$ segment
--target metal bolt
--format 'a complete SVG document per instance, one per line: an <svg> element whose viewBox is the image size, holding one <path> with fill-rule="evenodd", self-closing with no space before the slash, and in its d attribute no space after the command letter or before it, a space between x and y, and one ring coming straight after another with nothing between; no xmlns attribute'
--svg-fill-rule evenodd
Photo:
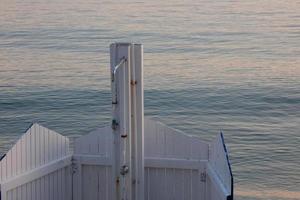
<svg viewBox="0 0 300 200"><path fill-rule="evenodd" d="M136 85L137 83L137 81L133 80L132 79L130 83L132 84L130 85Z"/></svg>

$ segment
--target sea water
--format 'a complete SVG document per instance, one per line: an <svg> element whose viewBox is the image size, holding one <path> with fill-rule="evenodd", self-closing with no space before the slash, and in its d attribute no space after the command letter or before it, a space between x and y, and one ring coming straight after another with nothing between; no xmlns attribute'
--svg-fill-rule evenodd
<svg viewBox="0 0 300 200"><path fill-rule="evenodd" d="M169 1L136 1L66 0L62 1L30 0L19 1L1 0L0 9L0 154L4 154L24 132L32 122L37 122L73 139L96 128L110 123L111 105L109 62L109 44L115 42L135 42L144 44L145 114L192 135L198 135L206 141L213 139L220 131L224 133L234 174L236 199L276 199L281 200L300 199L300 2L293 0L257 0L233 1L225 0L209 1L205 0Z"/></svg>

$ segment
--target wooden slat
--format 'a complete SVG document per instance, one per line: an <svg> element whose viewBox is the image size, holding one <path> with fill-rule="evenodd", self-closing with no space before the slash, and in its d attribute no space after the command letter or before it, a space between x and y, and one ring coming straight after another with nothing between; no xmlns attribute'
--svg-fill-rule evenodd
<svg viewBox="0 0 300 200"><path fill-rule="evenodd" d="M181 185L183 193L190 197L194 196L198 199L202 199L205 187L203 182L200 181L200 174L199 170L205 171L205 164L208 158L208 144L201 141L199 138L186 135L179 131L170 128L160 123L147 119L145 123L146 123L145 131L147 134L145 141L146 145L151 148L145 149L146 158L145 159L145 167L150 170L150 173L144 187L145 191L145 197L149 199L154 198L150 195L168 197L167 194L162 191L159 193L153 192L156 190L152 186L156 188L157 184L162 184L167 188L175 182L178 175L186 183ZM83 136L75 141L75 149L74 160L77 166L104 166L111 167L112 164L109 153L112 148L111 127L105 127L96 130L87 135ZM84 167L85 169L85 174L95 173L99 173L91 167L89 168ZM156 177L158 182L155 185L154 182L149 183L149 179L153 179L152 174L152 170L156 170L154 178ZM191 176L191 174L198 175L189 182L188 180ZM82 186L75 189L77 193L86 184L81 184ZM178 199L179 196L173 192L171 196ZM94 147L97 146L95 142L97 142L99 151L97 152ZM80 176L87 181L85 175L83 174ZM177 149L178 143L182 143L179 149ZM104 183L108 180L103 179L100 183ZM77 171L74 177L78 177L77 173L81 173ZM85 198L86 191L81 197ZM150 155L157 155L154 157L148 156ZM87 146L89 150L84 150ZM171 191L175 191L174 186ZM78 195L73 196L78 199ZM171 177L175 175L175 179ZM201 187L196 189L193 187ZM98 188L102 191L101 187Z"/></svg>
<svg viewBox="0 0 300 200"><path fill-rule="evenodd" d="M184 169L197 169L197 170L202 166L200 165L204 166L206 165L207 161L192 160L182 159L178 159L160 158L145 158L145 167L154 168L165 168Z"/></svg>
<svg viewBox="0 0 300 200"><path fill-rule="evenodd" d="M206 200L201 194L206 193L200 185L204 185L204 183L200 181L200 175L197 170L185 169L163 168L150 168L146 167L145 170L145 199L150 200L160 199L173 200L191 199L192 200Z"/></svg>
<svg viewBox="0 0 300 200"><path fill-rule="evenodd" d="M186 135L159 123L147 119L145 131L148 135L145 140L147 148L145 162L145 199L151 200L156 199L208 199L217 200L226 199L230 192L230 174L223 145L222 138L218 138L210 145L210 156L208 162L208 145L197 138ZM71 156L66 157L69 148L67 139L55 133L35 124L34 129L29 130L16 144L0 163L1 177L2 199L59 200L71 199L71 176L70 172ZM113 195L112 190L112 156L111 152L112 144L112 138L110 126L98 129L75 141L75 153L72 157L75 165L78 167L74 176L74 181L81 181L76 179L77 173L82 179L81 187L73 188L80 194L73 199L111 199ZM201 181L201 174L207 170L207 185ZM16 165L10 169L6 167ZM66 163L60 161L66 159Z"/></svg>
<svg viewBox="0 0 300 200"><path fill-rule="evenodd" d="M15 144L1 161L0 164L1 173L0 174L1 180L0 184L1 188L1 199L5 200L10 199L14 199L37 200L41 199L46 200L50 199L63 200L63 199L59 197L59 184L62 180L67 181L70 186L71 182L71 178L63 177L59 178L58 175L63 168L71 164L71 157L69 154L69 139L55 132L41 126L37 124L33 124L19 140Z"/></svg>
<svg viewBox="0 0 300 200"><path fill-rule="evenodd" d="M209 145L201 140L197 137L187 135L179 131L166 126L160 123L147 118L145 118L145 165L146 169L145 184L145 195L147 200L162 199L190 199L205 200L205 182L201 182L201 173L205 173L205 169L208 158L208 149Z"/></svg>
<svg viewBox="0 0 300 200"><path fill-rule="evenodd" d="M106 126L108 127L99 128L94 131L75 140L74 151L74 155L81 154L96 155L100 155L107 156L111 155L112 139L112 131L110 126Z"/></svg>
<svg viewBox="0 0 300 200"><path fill-rule="evenodd" d="M93 200L110 200L111 198L112 193L111 186L111 167L92 165L83 165L82 170L82 195L84 199Z"/></svg>
<svg viewBox="0 0 300 200"><path fill-rule="evenodd" d="M136 86L135 90L136 98L136 114L135 118L136 120L135 124L136 134L135 150L136 160L138 160L135 167L136 171L135 179L137 180L136 194L136 199L144 199L144 157L145 159L144 152L144 97L144 78L143 73L144 75L143 62L143 46L138 44L135 44L134 49L135 56L134 57L135 74Z"/></svg>
<svg viewBox="0 0 300 200"><path fill-rule="evenodd" d="M108 157L103 156L89 155L81 154L77 154L73 156L73 159L77 165L94 165L111 166L112 164L112 159Z"/></svg>
<svg viewBox="0 0 300 200"><path fill-rule="evenodd" d="M104 198L103 196L111 197L111 190L109 194L104 193L98 194L98 190L94 189L88 189L89 181L90 180L94 182L98 181L96 185L99 185L99 190L103 191L103 187L111 189L111 174L107 175L105 171L112 171L106 167L111 168L112 162L111 152L112 150L112 131L110 126L107 127L99 128L95 130L90 133L79 138L75 142L74 149L73 162L76 167L75 172L73 175L73 182L74 192L73 196L75 200L91 199L91 195L100 196ZM101 170L96 167L102 166ZM104 190L108 192L108 189ZM98 174L101 173L101 176Z"/></svg>
<svg viewBox="0 0 300 200"><path fill-rule="evenodd" d="M171 128L159 122L152 120L148 118L145 118L145 157L171 158L182 159L208 160L208 143L203 142L199 137L191 136L187 135L180 131Z"/></svg>
<svg viewBox="0 0 300 200"><path fill-rule="evenodd" d="M48 164L35 169L23 174L5 181L1 183L1 192L2 190L6 191L10 190L19 186L27 183L37 179L50 173L55 172L59 169L63 168L71 164L71 156L67 156L65 157L60 159L49 163Z"/></svg>

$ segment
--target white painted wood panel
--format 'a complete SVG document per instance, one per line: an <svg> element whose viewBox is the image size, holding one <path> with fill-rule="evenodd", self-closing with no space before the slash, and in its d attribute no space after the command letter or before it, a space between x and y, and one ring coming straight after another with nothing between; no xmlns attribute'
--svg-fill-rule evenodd
<svg viewBox="0 0 300 200"><path fill-rule="evenodd" d="M191 160L189 159L198 160L208 160L208 143L203 142L199 137L193 136L188 135L182 132L175 129L169 127L159 122L152 120L148 118L145 118L145 158L169 158L182 159Z"/></svg>
<svg viewBox="0 0 300 200"><path fill-rule="evenodd" d="M112 130L110 126L107 127L99 128L86 135L82 136L75 140L74 148L73 163L74 167L73 178L73 200L88 200L99 199L108 200L112 199L112 143L113 145L112 136Z"/></svg>
<svg viewBox="0 0 300 200"><path fill-rule="evenodd" d="M221 132L216 138L210 145L209 150L209 161L207 164L207 172L209 181L207 185L210 191L208 195L210 194L209 199L216 200L228 199L233 198L233 178L231 168L229 161L227 150L224 141L223 135Z"/></svg>
<svg viewBox="0 0 300 200"><path fill-rule="evenodd" d="M146 137L151 138L145 140L145 145L150 146L154 149L145 149L146 158L145 159L145 171L146 175L145 190L145 199L168 199L170 194L173 199L179 199L186 196L190 199L194 197L198 199L203 199L204 195L205 183L200 181L200 173L205 171L205 168L208 157L208 144L201 141L199 138L186 135L176 130L170 128L158 122L146 118L145 127ZM77 168L77 171L74 175L74 179L80 175L76 180L81 180L81 186L77 186L75 190L78 195L80 188L82 189L81 196L75 195L73 196L78 199L90 199L93 197L99 197L99 195L104 189L100 187L95 187L96 179L97 176L101 177L99 183L106 184L106 187L111 187L105 183L109 180L104 177L112 178L106 172L104 176L99 176L99 173L104 173L104 169L111 170L112 161L109 153L112 148L112 132L110 127L105 127L96 130L87 135L83 136L75 141L75 152L73 159L77 165L82 166ZM90 188L88 183L89 181L93 182ZM163 153L156 151L159 148ZM99 150L95 150L97 145ZM80 168L82 172L77 172ZM165 189L155 189L161 187ZM180 147L179 151L176 146Z"/></svg>
<svg viewBox="0 0 300 200"><path fill-rule="evenodd" d="M71 177L68 175L69 171L66 172L66 167L71 164L71 157L69 154L69 139L57 133L35 123L25 133L8 152L4 158L0 161L0 168L1 200L20 199L36 200L43 199L52 199L65 200L69 198L63 198L63 192L66 193L69 191L63 191L57 186L61 186L66 183L69 185L71 184ZM64 176L59 176L63 170L64 172Z"/></svg>
<svg viewBox="0 0 300 200"><path fill-rule="evenodd" d="M111 200L112 191L111 182L111 178L112 174L111 171L111 167L102 166L94 165L83 165L82 168L82 191L83 199L88 200Z"/></svg>
<svg viewBox="0 0 300 200"><path fill-rule="evenodd" d="M197 137L187 135L177 130L171 128L161 123L145 118L145 200L168 199L173 200L190 199L205 200L205 195L206 183L201 180L201 173L206 173L205 169L208 158L208 144L202 141Z"/></svg>
<svg viewBox="0 0 300 200"><path fill-rule="evenodd" d="M41 200L69 200L71 199L67 197L68 190L63 190L63 188L59 188L59 186L63 186L63 185L68 178L65 174L65 176L60 176L60 173L61 174L67 170L67 168L63 168L58 170L43 177L38 178L33 181L23 184L15 188L11 189L6 192L7 194L7 200L13 199L24 200L22 199ZM44 178L53 180L51 183L52 185L48 187L44 187L41 183L42 179L44 179ZM70 182L67 183L70 184Z"/></svg>
<svg viewBox="0 0 300 200"><path fill-rule="evenodd" d="M2 200L24 199L33 200L74 200L97 199L109 200L113 198L112 165L112 153L113 143L111 126L100 128L77 139L74 145L74 156L68 153L69 143L66 138L35 123L21 138L0 163ZM144 196L146 200L169 199L225 200L231 193L231 175L223 140L221 134L209 145L198 138L184 134L179 131L170 128L158 122L146 118L145 123L145 169ZM203 174L206 175L206 182L203 181ZM16 165L8 170L7 166Z"/></svg>
<svg viewBox="0 0 300 200"><path fill-rule="evenodd" d="M93 155L99 155L109 157L111 157L112 139L112 131L110 126L105 127L99 128L93 131L86 135L80 137L75 140L74 149L74 155L80 154Z"/></svg>
<svg viewBox="0 0 300 200"><path fill-rule="evenodd" d="M145 200L180 200L184 199L199 200L205 200L204 195L205 192L204 187L205 183L200 181L200 177L199 170L182 169L166 168L151 168L145 167Z"/></svg>

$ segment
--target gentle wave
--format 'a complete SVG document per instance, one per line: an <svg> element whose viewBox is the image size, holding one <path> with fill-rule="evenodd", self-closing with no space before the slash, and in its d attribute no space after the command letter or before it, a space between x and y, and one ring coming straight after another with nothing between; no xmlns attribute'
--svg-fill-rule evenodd
<svg viewBox="0 0 300 200"><path fill-rule="evenodd" d="M291 191L279 189L267 189L262 191L258 190L244 189L240 189L234 192L237 196L244 197L249 197L263 199L274 199L274 198L278 199L295 200L299 200L300 198L300 191Z"/></svg>

